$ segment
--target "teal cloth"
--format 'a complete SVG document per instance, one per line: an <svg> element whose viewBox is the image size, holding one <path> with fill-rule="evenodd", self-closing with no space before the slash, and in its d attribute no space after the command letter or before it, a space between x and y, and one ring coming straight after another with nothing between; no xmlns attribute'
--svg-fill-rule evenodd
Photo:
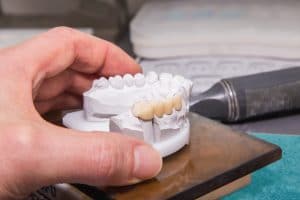
<svg viewBox="0 0 300 200"><path fill-rule="evenodd" d="M283 152L281 160L274 163L264 168L255 172L252 176L252 180L250 185L242 189L223 198L223 200L300 200L300 136L292 135L266 134L251 134L259 138L278 145L282 148Z"/></svg>

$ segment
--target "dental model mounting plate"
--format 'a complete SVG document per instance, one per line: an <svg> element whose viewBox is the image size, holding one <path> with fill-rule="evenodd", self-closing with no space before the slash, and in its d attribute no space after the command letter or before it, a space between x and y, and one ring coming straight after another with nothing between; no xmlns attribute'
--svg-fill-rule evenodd
<svg viewBox="0 0 300 200"><path fill-rule="evenodd" d="M168 73L162 73L158 76L155 72L150 72L145 76L140 73L133 75L127 74L122 77L118 75L107 79L103 77L94 81L92 88L83 94L84 100L83 110L66 114L63 119L63 124L67 127L83 131L106 131L117 132L139 138L150 144L161 153L163 157L167 156L177 151L189 143L189 131L190 127L187 115L189 108L189 99L192 86L192 82L179 75L174 76Z"/></svg>

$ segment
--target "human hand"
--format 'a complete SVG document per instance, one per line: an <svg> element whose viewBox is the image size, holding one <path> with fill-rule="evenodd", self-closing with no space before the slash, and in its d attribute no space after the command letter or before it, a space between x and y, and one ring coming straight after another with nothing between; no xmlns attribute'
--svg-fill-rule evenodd
<svg viewBox="0 0 300 200"><path fill-rule="evenodd" d="M69 28L60 27L51 30L33 39L15 47L0 50L0 111L0 156L1 160L0 167L0 199L21 199L27 196L32 192L43 186L64 182L71 183L80 183L98 186L107 186L131 184L155 176L160 170L162 163L161 158L158 153L142 141L122 135L113 133L84 133L56 126L47 122L41 118L40 114L54 109L62 109L79 107L82 101L81 94L89 88L96 77L130 73L134 74L141 70L134 60L117 47L106 41L79 32Z"/></svg>

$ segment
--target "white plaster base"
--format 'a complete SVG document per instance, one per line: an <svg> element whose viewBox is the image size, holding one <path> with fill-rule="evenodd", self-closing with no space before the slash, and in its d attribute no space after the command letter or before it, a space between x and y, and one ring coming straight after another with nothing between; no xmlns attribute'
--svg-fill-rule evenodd
<svg viewBox="0 0 300 200"><path fill-rule="evenodd" d="M84 131L101 131L108 132L109 130L109 119L99 119L99 121L87 121L82 110L78 111L66 114L63 118L63 124L67 127L75 130ZM165 157L169 155L174 153L182 148L187 144L189 143L189 141L190 125L188 120L186 120L186 122L179 132L179 133L172 136L166 140L165 141L157 142L151 145L158 151L159 151L162 157Z"/></svg>

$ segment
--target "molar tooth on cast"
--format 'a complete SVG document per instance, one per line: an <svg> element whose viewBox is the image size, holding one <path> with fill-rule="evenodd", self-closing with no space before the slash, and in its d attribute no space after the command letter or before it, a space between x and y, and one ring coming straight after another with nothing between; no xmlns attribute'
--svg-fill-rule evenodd
<svg viewBox="0 0 300 200"><path fill-rule="evenodd" d="M135 81L133 76L130 74L125 74L123 77L123 79L125 83L125 85L129 87L133 86Z"/></svg>
<svg viewBox="0 0 300 200"><path fill-rule="evenodd" d="M173 75L169 73L161 73L159 77L160 80L171 80L173 77Z"/></svg>
<svg viewBox="0 0 300 200"><path fill-rule="evenodd" d="M151 71L147 73L146 77L146 81L147 83L152 84L158 81L158 76L156 72Z"/></svg>
<svg viewBox="0 0 300 200"><path fill-rule="evenodd" d="M175 75L174 77L174 81L175 80L180 83L182 84L185 80L186 79L182 76L180 75Z"/></svg>
<svg viewBox="0 0 300 200"><path fill-rule="evenodd" d="M109 83L107 79L103 77L99 78L101 79L97 79L93 81L93 88L102 89L107 88L109 85Z"/></svg>
<svg viewBox="0 0 300 200"><path fill-rule="evenodd" d="M145 77L143 74L139 73L138 73L136 75L135 73L134 79L135 81L135 85L138 87L143 87L145 84L145 80L146 82Z"/></svg>
<svg viewBox="0 0 300 200"><path fill-rule="evenodd" d="M160 82L162 86L169 88L171 84L173 78L172 74L168 73L161 73L159 77Z"/></svg>
<svg viewBox="0 0 300 200"><path fill-rule="evenodd" d="M109 82L112 87L116 89L123 89L124 85L124 82L121 76L117 75L118 76L111 77L109 78Z"/></svg>

